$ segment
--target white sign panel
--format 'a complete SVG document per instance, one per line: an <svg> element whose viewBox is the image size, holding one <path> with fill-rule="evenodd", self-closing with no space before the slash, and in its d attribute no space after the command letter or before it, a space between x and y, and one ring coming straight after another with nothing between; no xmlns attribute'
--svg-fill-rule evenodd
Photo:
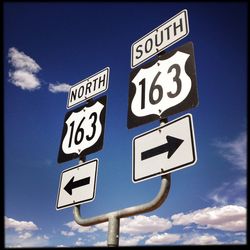
<svg viewBox="0 0 250 250"><path fill-rule="evenodd" d="M193 128L192 115L188 114L162 126L137 136L133 140L133 159L132 170L133 182L143 181L143 180L175 171L188 166L194 165L196 162L196 153L195 140Z"/></svg>
<svg viewBox="0 0 250 250"><path fill-rule="evenodd" d="M61 174L58 192L56 206L57 210L83 203L90 202L95 198L96 184L98 164L98 159L94 159L94 160L83 163L68 169L64 170Z"/></svg>
<svg viewBox="0 0 250 250"><path fill-rule="evenodd" d="M144 62L148 59L187 36L189 32L188 13L186 9L184 9L176 15L147 34L140 39L133 43L131 47L131 68L133 68Z"/></svg>
<svg viewBox="0 0 250 250"><path fill-rule="evenodd" d="M101 93L105 92L108 88L109 76L110 69L111 68L107 67L106 68L87 78L77 83L71 87L68 93L67 109L68 109L81 103Z"/></svg>

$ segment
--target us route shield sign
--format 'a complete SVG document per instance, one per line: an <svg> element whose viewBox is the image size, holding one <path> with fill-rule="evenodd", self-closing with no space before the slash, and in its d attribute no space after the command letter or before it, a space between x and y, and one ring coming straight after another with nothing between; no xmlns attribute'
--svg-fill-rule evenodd
<svg viewBox="0 0 250 250"><path fill-rule="evenodd" d="M82 154L86 155L97 151L102 149L103 143L105 122L106 106L106 96L103 96L95 101L80 107L68 112L65 116L64 123L57 161L60 163L79 157Z"/></svg>
<svg viewBox="0 0 250 250"><path fill-rule="evenodd" d="M198 105L198 100L196 74L194 58L193 43L190 42L170 52L163 54L159 58L131 71L129 83L128 112L127 127L131 128L159 119L165 118L171 115L181 112Z"/></svg>
<svg viewBox="0 0 250 250"><path fill-rule="evenodd" d="M165 125L159 127L137 136L133 140L133 153L132 172L133 182L137 182L178 170L188 166L191 166L195 164L197 159L196 154L196 149L192 118L192 114L188 114L170 122Z"/></svg>

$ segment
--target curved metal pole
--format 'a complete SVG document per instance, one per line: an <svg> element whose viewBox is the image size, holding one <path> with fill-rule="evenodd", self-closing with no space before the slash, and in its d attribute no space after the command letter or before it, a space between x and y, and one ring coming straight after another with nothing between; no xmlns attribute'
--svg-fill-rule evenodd
<svg viewBox="0 0 250 250"><path fill-rule="evenodd" d="M109 222L108 227L108 236L107 245L110 247L117 247L119 244L119 232L120 218L128 217L142 213L149 212L156 209L164 202L168 195L170 189L171 183L171 174L167 174L162 176L160 189L157 195L154 199L149 202L139 205L126 208L116 211L97 216L89 218L82 218L80 212L80 205L75 206L73 210L74 218L75 222L82 226L89 226L101 223L108 221Z"/></svg>
<svg viewBox="0 0 250 250"><path fill-rule="evenodd" d="M89 226L105 222L109 220L109 218L113 217L122 218L131 216L143 213L149 212L156 209L164 202L168 195L170 189L171 181L171 174L167 174L162 176L160 189L157 195L154 199L149 202L136 206L129 207L127 208L112 212L97 216L89 218L82 218L81 216L80 209L80 205L75 206L73 210L74 218L76 222L77 223L82 226Z"/></svg>

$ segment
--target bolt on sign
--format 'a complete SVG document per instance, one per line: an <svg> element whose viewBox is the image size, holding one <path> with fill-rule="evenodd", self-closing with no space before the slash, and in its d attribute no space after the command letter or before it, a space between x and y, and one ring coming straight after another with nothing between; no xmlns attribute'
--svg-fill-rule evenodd
<svg viewBox="0 0 250 250"><path fill-rule="evenodd" d="M184 9L176 15L147 34L132 44L131 49L131 68L134 68L160 52L170 46L179 41L188 35L189 31L188 17L188 13L186 9Z"/></svg>
<svg viewBox="0 0 250 250"><path fill-rule="evenodd" d="M82 154L86 155L97 151L102 149L103 143L105 121L106 107L106 96L104 96L94 101L96 102L91 102L85 105L68 112L65 116L64 123L59 151L58 156L58 164L78 157Z"/></svg>
<svg viewBox="0 0 250 250"><path fill-rule="evenodd" d="M185 44L170 52L163 54L157 59L145 64L141 67L132 70L130 74L129 85L128 117L127 124L128 128L132 128L155 120L161 119L174 114L181 112L198 105L197 85L195 65L193 45L192 41Z"/></svg>

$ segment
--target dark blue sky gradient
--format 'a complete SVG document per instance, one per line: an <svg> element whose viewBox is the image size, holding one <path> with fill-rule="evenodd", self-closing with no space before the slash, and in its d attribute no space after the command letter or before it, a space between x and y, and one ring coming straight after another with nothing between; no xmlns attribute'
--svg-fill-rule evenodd
<svg viewBox="0 0 250 250"><path fill-rule="evenodd" d="M199 103L197 107L169 117L170 121L187 113L193 114L198 160L196 165L173 173L171 190L167 201L154 213L160 216L170 217L172 214L202 208L212 204L206 197L210 191L238 175L237 171L233 170L212 145L217 140L232 141L247 127L247 3L238 1L226 3L210 2L193 3L187 2L103 3L99 2L79 3L64 2L60 3L4 3L4 95L5 197L5 215L20 220L33 220L44 230L50 231L73 219L72 208L56 211L55 206L60 172L79 163L77 159L61 164L56 163L66 109L67 93L54 94L48 91L48 83L67 83L72 85L105 68L110 67L109 89L102 95L107 95L107 109L103 150L86 156L88 161L97 157L100 161L95 201L82 205L85 217L93 216L149 201L155 196L160 185L160 177L136 184L132 183L132 140L135 136L159 125L158 120L132 129L127 129L128 87L130 68L131 44L184 9L188 10L190 32L188 36L166 50L170 51L189 41L193 41L196 67ZM7 55L10 47L15 47L35 60L42 69L36 76L42 81L41 89L34 91L25 91L15 86L8 81L9 64Z"/></svg>

